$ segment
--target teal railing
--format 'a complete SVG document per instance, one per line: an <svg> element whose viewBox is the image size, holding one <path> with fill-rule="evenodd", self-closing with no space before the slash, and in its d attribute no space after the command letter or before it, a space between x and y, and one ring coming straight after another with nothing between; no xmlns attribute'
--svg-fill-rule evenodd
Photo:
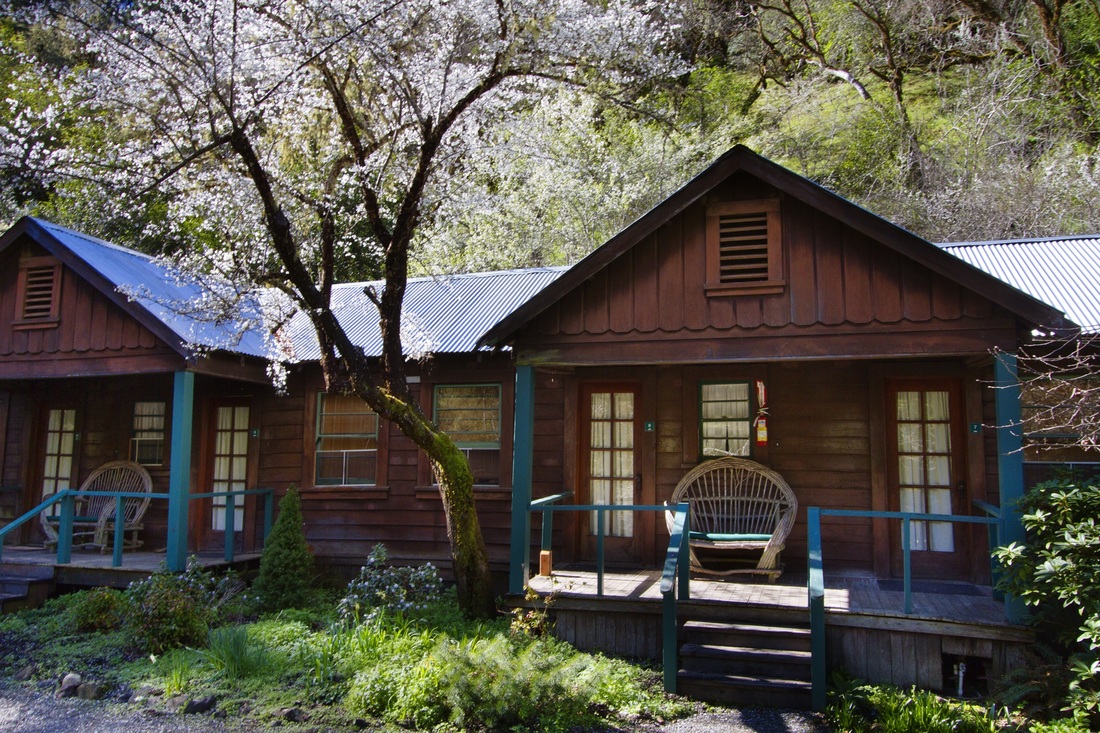
<svg viewBox="0 0 1100 733"><path fill-rule="evenodd" d="M902 523L904 613L913 614L911 564L911 522L916 521L985 524L996 530L996 544L1000 544L1002 521L999 515L982 517L976 516L854 510L826 509L810 506L807 510L808 534L808 588L811 629L811 651L812 705L815 710L823 710L826 702L826 684L824 576L822 560L821 518L825 516L882 519L899 519Z"/></svg>
<svg viewBox="0 0 1100 733"><path fill-rule="evenodd" d="M169 499L169 494L119 491L84 491L65 489L50 496L37 506L0 529L0 560L1 562L4 538L15 529L36 518L41 512L59 504L57 555L57 564L67 564L71 562L74 522L76 515L76 502L79 497L100 496L114 497L114 516L112 566L117 568L122 565L125 530L124 519L125 504L119 499ZM274 505L274 493L272 489L254 489L246 490L188 495L190 500L218 497L226 497L225 560L229 562L233 561L236 530L235 523L236 496L260 495L264 497L264 520L262 537L266 540L272 525Z"/></svg>
<svg viewBox="0 0 1100 733"><path fill-rule="evenodd" d="M552 548L553 515L558 512L596 512L597 596L604 597L604 540L606 533L606 513L612 511L629 511L674 512L669 545L663 567L660 588L662 596L662 660L664 685L667 692L676 693L676 674L678 666L677 631L677 599L688 600L690 596L688 539L690 526L690 509L686 501L675 506L657 505L565 505L557 503L573 495L571 491L531 501L529 506L528 523L532 512L542 511L541 549L548 550ZM527 542L524 558L524 569L530 568L530 548Z"/></svg>

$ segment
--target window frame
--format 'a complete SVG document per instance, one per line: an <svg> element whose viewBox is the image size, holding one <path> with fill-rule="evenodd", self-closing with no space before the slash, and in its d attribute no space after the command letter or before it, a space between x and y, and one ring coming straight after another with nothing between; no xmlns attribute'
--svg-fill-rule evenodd
<svg viewBox="0 0 1100 733"><path fill-rule="evenodd" d="M359 437L369 435L365 433L343 433L321 434L325 398L329 393L324 390L315 390L314 395L313 415L314 415L310 456L312 486L320 489L347 488L368 490L382 488L385 474L384 467L386 456L383 446L383 440L386 430L382 417L362 401L364 412L375 416L375 431L373 435L375 442L375 468L371 483L348 483L345 467L341 480L329 481L319 481L317 465L318 457L322 452L338 452L336 451L322 451L320 447L321 441L324 437ZM344 453L351 449L338 451Z"/></svg>
<svg viewBox="0 0 1100 733"><path fill-rule="evenodd" d="M756 415L755 394L755 380L749 379L699 379L696 384L696 403L697 413L696 417L698 458L700 462L717 458L724 457L724 455L706 455L704 448L705 435L704 426L703 393L704 387L710 385L745 385L747 394L748 416L743 420L736 420L736 422L745 422L748 426L748 432L746 438L748 450L745 454L736 456L750 459L754 459L755 447L754 424ZM714 420L712 422L731 422Z"/></svg>
<svg viewBox="0 0 1100 733"><path fill-rule="evenodd" d="M60 262L51 256L26 257L20 261L16 292L16 311L12 326L15 330L22 330L56 328L59 323L60 295L62 278L61 274L62 270ZM46 317L27 318L28 279L32 270L44 270L51 269L52 281L51 285L49 313Z"/></svg>
<svg viewBox="0 0 1100 733"><path fill-rule="evenodd" d="M451 388L494 387L497 393L496 415L497 431L497 439L496 443L481 441L454 441L456 446L463 450L496 450L498 454L497 483L474 483L478 486L497 488L505 486L505 481L511 477L503 463L505 456L505 428L504 421L506 414L504 383L496 381L464 382L447 381L432 384L430 390L432 407L431 412L433 422L447 433L439 421L439 391Z"/></svg>
<svg viewBox="0 0 1100 733"><path fill-rule="evenodd" d="M706 208L706 258L706 269L705 292L707 296L750 295L781 294L786 286L782 240L781 207L779 198L760 199L720 202L709 204ZM762 214L766 216L768 261L766 278L737 282L724 282L720 271L721 247L720 226L722 217L742 214Z"/></svg>
<svg viewBox="0 0 1100 733"><path fill-rule="evenodd" d="M144 466L155 467L164 466L168 455L168 427L169 421L168 404L166 400L146 399L138 399L133 402L132 413L130 445L129 456L131 461ZM159 459L156 463L139 460L140 454L135 448L136 443L140 440L157 442L158 438L138 438L137 433L159 433L160 447L158 453ZM159 429L153 428L138 429L137 422L139 416L137 412L138 405L152 405L158 403L161 407L160 417L161 425ZM155 414L150 415L146 414L139 417L159 417Z"/></svg>

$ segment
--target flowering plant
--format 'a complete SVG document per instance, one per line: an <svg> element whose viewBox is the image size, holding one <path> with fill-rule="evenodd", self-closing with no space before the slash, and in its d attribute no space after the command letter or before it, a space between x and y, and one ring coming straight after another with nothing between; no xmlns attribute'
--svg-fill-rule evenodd
<svg viewBox="0 0 1100 733"><path fill-rule="evenodd" d="M383 544L377 544L372 550L358 577L349 584L345 595L338 605L338 612L344 621L359 622L368 618L378 609L401 612L422 610L442 597L442 581L436 567L431 563L416 567L395 567L386 564L387 554Z"/></svg>

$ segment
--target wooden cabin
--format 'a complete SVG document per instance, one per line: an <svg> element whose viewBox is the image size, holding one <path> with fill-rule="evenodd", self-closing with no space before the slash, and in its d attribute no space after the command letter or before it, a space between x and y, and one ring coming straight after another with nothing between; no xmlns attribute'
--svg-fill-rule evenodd
<svg viewBox="0 0 1100 733"><path fill-rule="evenodd" d="M1024 490L1022 437L1014 425L1021 409L1013 356L1028 345L1033 330L1073 327L1061 311L739 145L576 266L411 280L404 313L432 358L410 362L410 378L424 412L455 435L475 468L478 511L499 585L518 595L535 573L525 559L540 540L531 500L563 493L573 505L657 506L668 499L684 474L711 455L743 455L781 474L801 506L782 557L788 581L804 583L808 546L807 508L978 516L980 506L1005 507ZM28 217L0 237L0 504L7 517L18 516L107 461L126 457L144 464L167 500L154 502L144 526L146 548L166 548L168 565L180 568L188 552L223 546L226 509L198 494L240 489L301 487L307 539L322 568L337 578L354 575L375 543L383 542L396 562L450 564L441 506L428 462L409 440L357 402L325 394L309 324L301 315L279 335L293 359L284 395L266 378L264 334L245 324L212 324L175 313L166 304L199 294L143 255ZM1003 617L990 632L981 618L908 621L845 607L830 620L830 663L879 680L943 688L942 654L982 655L1003 671L1024 634ZM611 511L603 538L597 538L591 512L561 512L550 540L554 567L586 568L602 546L608 566L629 571L660 567L670 538L660 512ZM638 587L628 601L558 602L559 628L576 642L614 652L652 656L660 634L660 604ZM902 576L903 552L900 522L866 516L833 518L822 525L822 558L830 575L887 582ZM914 521L909 544L914 578L989 586L989 541L985 525ZM379 331L360 283L335 288L336 315L370 354ZM241 549L260 548L260 505L252 496L234 514ZM805 601L805 588L787 588L782 602L759 613L779 617ZM710 589L727 603L751 607L726 584ZM34 525L27 524L15 542L42 541Z"/></svg>

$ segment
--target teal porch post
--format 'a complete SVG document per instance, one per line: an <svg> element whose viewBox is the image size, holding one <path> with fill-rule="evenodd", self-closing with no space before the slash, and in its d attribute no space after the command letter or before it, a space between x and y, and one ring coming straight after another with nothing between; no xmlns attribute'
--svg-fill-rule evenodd
<svg viewBox="0 0 1100 733"><path fill-rule="evenodd" d="M530 504L532 496L534 416L534 367L527 365L517 365L516 373L514 419L513 474L509 584L509 593L522 594L528 578L527 560L530 542Z"/></svg>
<svg viewBox="0 0 1100 733"><path fill-rule="evenodd" d="M186 570L188 525L194 400L194 372L180 371L174 374L168 518L167 566L169 570L177 572Z"/></svg>
<svg viewBox="0 0 1100 733"><path fill-rule="evenodd" d="M1002 515L999 543L1005 545L1014 542L1024 542L1025 534L1016 502L1024 495L1023 460L1023 434L1021 400L1021 390L1017 372L1017 359L1015 353L999 351L995 357L995 394L999 487L999 501ZM1005 602L1007 619L1013 623L1020 623L1025 615L1024 605L1020 599L1006 595Z"/></svg>

